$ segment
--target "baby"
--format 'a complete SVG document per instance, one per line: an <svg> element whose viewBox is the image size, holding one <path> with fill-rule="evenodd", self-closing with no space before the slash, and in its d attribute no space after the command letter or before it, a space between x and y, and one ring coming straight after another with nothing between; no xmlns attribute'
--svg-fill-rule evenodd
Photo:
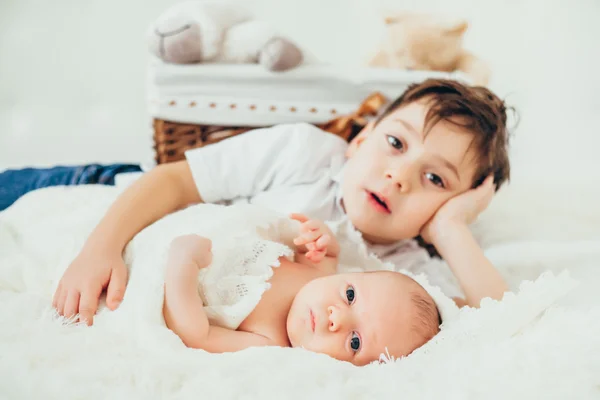
<svg viewBox="0 0 600 400"><path fill-rule="evenodd" d="M394 357L406 356L432 338L439 330L440 316L434 300L421 285L406 275L390 271L336 274L340 246L330 229L321 221L309 219L302 214L293 214L291 218L301 223L299 236L294 239L296 253L294 262L285 257L279 258L280 266L273 269L269 290L265 291L254 309L235 330L211 324L198 291L198 275L200 270L209 266L212 261L212 243L210 239L195 235L180 236L173 240L169 252L166 272L163 313L167 327L179 336L186 346L213 352L230 352L256 346L301 347L361 366L377 360L386 350Z"/></svg>

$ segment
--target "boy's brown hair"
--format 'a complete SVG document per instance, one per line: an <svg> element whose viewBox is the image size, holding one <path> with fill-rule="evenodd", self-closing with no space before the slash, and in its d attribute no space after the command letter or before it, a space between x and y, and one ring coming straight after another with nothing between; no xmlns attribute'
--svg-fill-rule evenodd
<svg viewBox="0 0 600 400"><path fill-rule="evenodd" d="M510 177L510 164L508 154L507 108L502 100L487 88L478 86L469 86L454 80L436 79L429 79L422 82L410 85L404 93L387 107L376 119L375 124L400 107L422 100L426 101L430 108L426 116L425 123L426 132L437 123L442 120L452 123L473 134L477 157L477 167L474 180L473 187L479 186L487 176L493 173L497 191Z"/></svg>

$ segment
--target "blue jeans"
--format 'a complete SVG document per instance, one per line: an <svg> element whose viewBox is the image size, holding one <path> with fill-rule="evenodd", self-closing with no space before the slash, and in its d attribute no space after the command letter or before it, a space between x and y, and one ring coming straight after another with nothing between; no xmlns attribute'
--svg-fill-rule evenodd
<svg viewBox="0 0 600 400"><path fill-rule="evenodd" d="M116 175L120 173L131 172L140 172L141 168L137 165L119 164L106 165L90 164L91 165L71 166L60 166L42 169L36 168L29 168L14 170L7 170L0 173L0 211L5 209L26 193L38 189L52 186L75 185L91 184L114 185Z"/></svg>

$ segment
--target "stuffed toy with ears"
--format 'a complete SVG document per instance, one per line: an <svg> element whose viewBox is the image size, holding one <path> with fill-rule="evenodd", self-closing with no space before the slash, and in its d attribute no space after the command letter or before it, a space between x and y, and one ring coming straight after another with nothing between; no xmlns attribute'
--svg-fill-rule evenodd
<svg viewBox="0 0 600 400"><path fill-rule="evenodd" d="M389 15L384 20L386 28L386 33L384 43L369 62L371 67L398 68L412 70L427 70L451 72L456 71L462 71L469 77L474 84L484 86L488 83L490 76L490 70L485 62L470 52L463 48L463 37L468 28L468 23L463 20L452 21L431 15L405 12L401 12Z"/></svg>
<svg viewBox="0 0 600 400"><path fill-rule="evenodd" d="M280 35L265 22L255 18L237 3L214 0L212 1L190 1L177 4L166 10L151 26L148 33L148 44L151 53L165 62L174 64L217 63L229 64L240 63L257 63L263 65L268 71L283 71L291 69L303 62L303 52L288 39Z"/></svg>

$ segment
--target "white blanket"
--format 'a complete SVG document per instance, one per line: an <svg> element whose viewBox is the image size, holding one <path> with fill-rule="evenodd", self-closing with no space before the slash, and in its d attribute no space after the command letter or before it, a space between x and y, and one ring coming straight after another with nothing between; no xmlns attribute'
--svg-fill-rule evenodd
<svg viewBox="0 0 600 400"><path fill-rule="evenodd" d="M61 273L78 251L86 237L117 193L116 189L105 187L81 187L69 189L56 188L29 194L0 216L0 398L90 399L119 398L135 399L164 398L323 398L481 398L598 398L600 393L600 301L594 295L599 276L600 236L593 236L592 226L599 221L590 213L573 225L582 228L569 233L578 240L566 242L559 232L542 225L541 240L534 241L531 225L540 221L525 221L526 207L513 208L519 201L518 196L507 196L474 228L486 249L488 255L519 294L507 296L502 302L486 301L480 310L467 309L434 340L405 359L387 360L360 368L300 349L256 348L232 354L215 355L187 348L155 318L135 317L135 309L124 307L116 312L102 310L93 327L62 325L50 310L51 296ZM516 221L528 222L529 234L524 228L511 235L519 225L507 223L507 210L517 214ZM576 282L563 272L564 268L581 281L575 291ZM522 279L531 279L517 291ZM561 219L555 208L553 218Z"/></svg>

